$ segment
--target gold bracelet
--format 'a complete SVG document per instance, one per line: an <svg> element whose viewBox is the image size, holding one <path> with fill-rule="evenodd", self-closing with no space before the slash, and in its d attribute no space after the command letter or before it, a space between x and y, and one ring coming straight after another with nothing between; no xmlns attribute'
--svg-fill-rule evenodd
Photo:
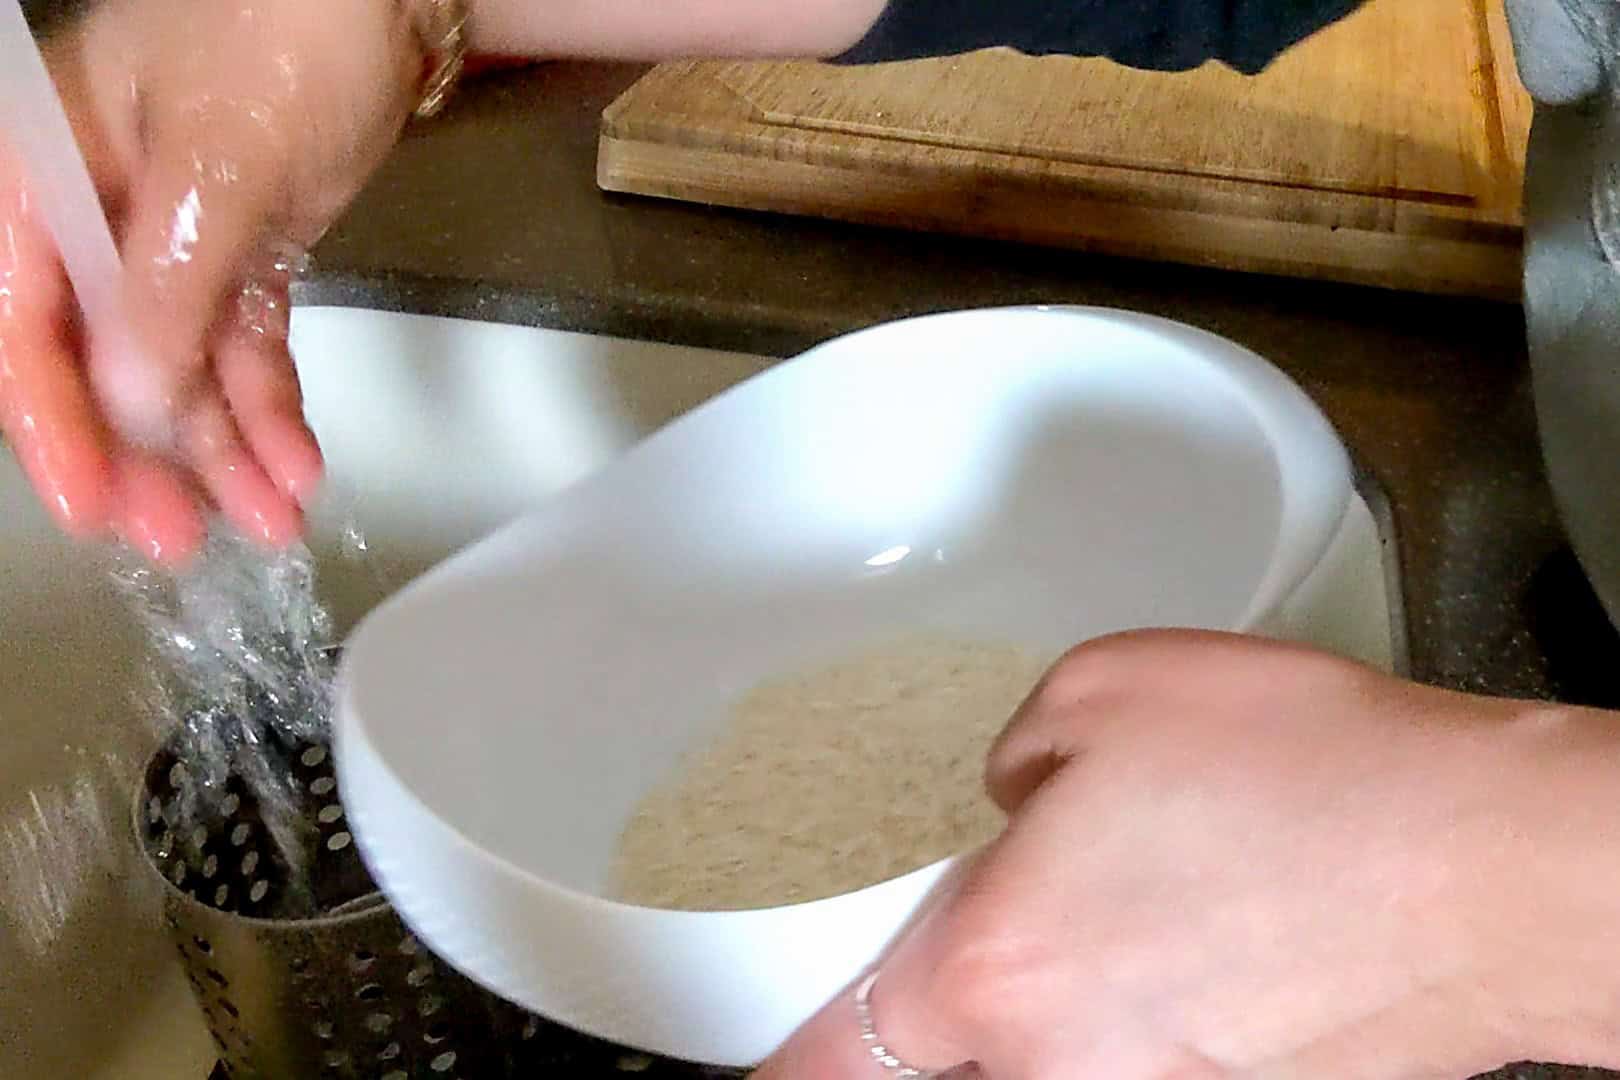
<svg viewBox="0 0 1620 1080"><path fill-rule="evenodd" d="M414 27L431 67L413 115L420 119L431 119L442 110L464 68L467 50L465 32L468 13L466 0L421 0Z"/></svg>

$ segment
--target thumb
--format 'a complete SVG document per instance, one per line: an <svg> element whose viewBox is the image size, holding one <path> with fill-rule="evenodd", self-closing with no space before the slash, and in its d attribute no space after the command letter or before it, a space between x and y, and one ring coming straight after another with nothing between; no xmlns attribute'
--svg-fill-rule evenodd
<svg viewBox="0 0 1620 1080"><path fill-rule="evenodd" d="M1008 816L1019 812L1030 797L1084 751L1078 729L1070 715L1083 699L1058 694L1065 672L1054 668L1021 703L992 746L986 760L985 787L992 799Z"/></svg>
<svg viewBox="0 0 1620 1080"><path fill-rule="evenodd" d="M123 332L91 343L90 364L91 383L112 425L131 442L172 452L180 420L211 379L206 344L213 326L265 230L270 210L280 196L282 171L261 128L254 146L253 124L245 119L195 117L182 130L157 135L143 174L134 185L123 241L125 327Z"/></svg>

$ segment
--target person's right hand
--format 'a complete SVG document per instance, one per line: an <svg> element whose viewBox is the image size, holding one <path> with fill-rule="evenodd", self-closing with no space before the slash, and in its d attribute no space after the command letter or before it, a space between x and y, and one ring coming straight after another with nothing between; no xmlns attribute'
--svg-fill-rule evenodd
<svg viewBox="0 0 1620 1080"><path fill-rule="evenodd" d="M1472 1076L1518 1059L1620 1066L1620 822L1612 797L1620 778L1620 733L1612 715L1546 704L1477 698L1412 684L1310 649L1231 635L1148 631L1096 640L1068 654L1026 700L988 758L987 789L1011 817L1005 833L963 868L881 962L870 997L871 1026L887 1051L919 1069L947 1069L972 1060L988 1080L1439 1080ZM897 1080L874 1060L849 991L801 1028L755 1075L755 1080Z"/></svg>
<svg viewBox="0 0 1620 1080"><path fill-rule="evenodd" d="M301 506L321 480L320 452L303 419L297 378L287 348L287 259L316 240L390 150L412 108L424 61L404 7L377 0L109 0L46 45L47 58L120 243L130 341L88 349L75 322L77 308L22 164L0 146L0 430L45 505L65 529L82 537L114 533L158 560L180 561L199 544L210 504L245 534L275 546L302 533Z"/></svg>

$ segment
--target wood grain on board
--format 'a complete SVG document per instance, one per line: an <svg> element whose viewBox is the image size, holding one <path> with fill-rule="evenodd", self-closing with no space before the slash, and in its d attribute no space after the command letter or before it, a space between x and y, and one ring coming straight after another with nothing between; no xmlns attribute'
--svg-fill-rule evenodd
<svg viewBox="0 0 1620 1080"><path fill-rule="evenodd" d="M1029 57L1006 50L866 67L845 67L809 62L681 62L658 66L604 112L597 178L609 190L737 207L995 237L1144 257L1432 291L1517 297L1520 271L1519 198L1531 106L1514 70L1501 0L1375 0L1357 13L1285 54L1259 76L1245 78L1215 63L1185 74L1141 72L1096 59Z"/></svg>

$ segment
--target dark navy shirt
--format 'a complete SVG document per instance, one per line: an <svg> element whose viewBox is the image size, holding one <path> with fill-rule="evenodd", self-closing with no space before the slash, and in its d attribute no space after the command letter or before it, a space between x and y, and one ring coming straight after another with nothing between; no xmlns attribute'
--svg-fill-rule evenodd
<svg viewBox="0 0 1620 1080"><path fill-rule="evenodd" d="M1256 74L1286 49L1355 10L1362 0L893 0L864 39L835 62L868 63L955 54L1001 45L1032 55L1053 54L1108 58L1131 67L1163 71L1188 70L1214 59L1244 74Z"/></svg>

